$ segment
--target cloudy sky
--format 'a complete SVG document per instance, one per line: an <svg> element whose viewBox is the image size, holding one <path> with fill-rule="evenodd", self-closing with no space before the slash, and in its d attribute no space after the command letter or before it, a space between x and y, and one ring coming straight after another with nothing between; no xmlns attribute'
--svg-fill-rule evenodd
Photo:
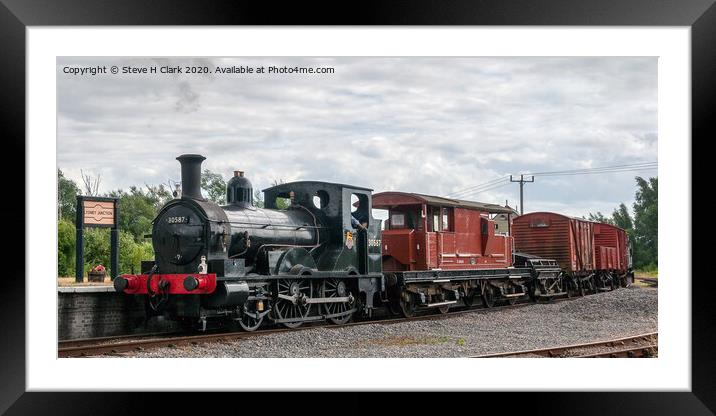
<svg viewBox="0 0 716 416"><path fill-rule="evenodd" d="M559 171L652 162L657 161L657 59L652 57L546 58L204 58L198 59L94 58L57 58L58 114L57 163L66 175L81 184L80 171L102 176L101 193L131 185L158 184L180 179L177 155L196 152L208 157L203 166L228 178L235 169L245 170L255 189L268 187L273 180L316 180L346 183L369 187L377 191L394 190L441 195L457 195L476 201L519 204L519 185L500 178L513 174ZM621 202L633 204L636 176L657 175L653 170L578 175L540 176L525 186L525 211L548 210L581 216L595 211L609 213ZM111 65L141 68L196 65L215 71L217 67L334 67L333 74L110 74ZM65 73L66 69L96 66L107 66L108 74L76 75ZM494 180L496 186L475 188Z"/></svg>

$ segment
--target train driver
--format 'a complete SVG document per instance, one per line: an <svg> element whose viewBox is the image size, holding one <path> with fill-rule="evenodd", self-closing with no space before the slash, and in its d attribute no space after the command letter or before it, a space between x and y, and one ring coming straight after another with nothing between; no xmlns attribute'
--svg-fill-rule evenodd
<svg viewBox="0 0 716 416"><path fill-rule="evenodd" d="M360 199L356 203L357 208L351 215L351 224L353 228L363 230L367 230L367 220L363 217L365 217L362 212L366 210L361 210L360 203Z"/></svg>

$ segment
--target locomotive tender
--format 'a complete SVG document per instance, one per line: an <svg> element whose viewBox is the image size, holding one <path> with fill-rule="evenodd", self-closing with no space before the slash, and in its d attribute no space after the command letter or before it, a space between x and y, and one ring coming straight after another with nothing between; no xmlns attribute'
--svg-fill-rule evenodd
<svg viewBox="0 0 716 416"><path fill-rule="evenodd" d="M528 296L535 299L564 295L561 269L555 261L526 255L513 255L513 235L495 235L495 223L488 215L498 207L414 194L381 193L376 204L371 189L336 183L303 181L281 184L264 190L264 208L254 207L252 183L238 170L227 184L226 205L220 206L202 197L200 187L202 155L182 155L176 159L181 163L182 193L163 207L153 222L152 238L155 255L154 261L142 262L142 274L118 276L114 281L115 290L131 295L145 296L150 313L163 314L191 326L206 329L207 322L227 318L238 322L243 329L250 331L259 328L265 320L293 328L310 321L328 321L341 325L357 315L370 317L375 309L386 307L395 313L411 316L419 309L434 308L445 314L453 306L470 306L479 298L489 308L497 301L512 303ZM388 227L381 234L381 221L372 217L372 207L389 209Z"/></svg>

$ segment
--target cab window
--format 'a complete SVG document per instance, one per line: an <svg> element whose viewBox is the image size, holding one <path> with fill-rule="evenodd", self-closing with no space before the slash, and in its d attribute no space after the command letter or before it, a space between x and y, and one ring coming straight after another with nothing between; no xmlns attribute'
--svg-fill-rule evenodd
<svg viewBox="0 0 716 416"><path fill-rule="evenodd" d="M392 213L391 216L391 228L397 229L398 228L405 228L405 214L401 213Z"/></svg>
<svg viewBox="0 0 716 416"><path fill-rule="evenodd" d="M429 212L430 214L428 218L428 231L431 232L441 231L441 227L440 222L441 224L440 213L440 208L436 207L430 207Z"/></svg>
<svg viewBox="0 0 716 416"><path fill-rule="evenodd" d="M442 228L440 228L444 231L454 231L453 224L453 208L442 208Z"/></svg>

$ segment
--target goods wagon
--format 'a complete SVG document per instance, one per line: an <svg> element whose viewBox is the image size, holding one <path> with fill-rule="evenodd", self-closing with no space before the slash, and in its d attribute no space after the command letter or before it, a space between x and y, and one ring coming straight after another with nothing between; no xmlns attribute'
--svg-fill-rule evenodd
<svg viewBox="0 0 716 416"><path fill-rule="evenodd" d="M630 269L628 265L628 240L624 231L610 225L550 212L536 212L523 215L514 219L512 228L516 252L554 259L558 262L563 272L564 288L567 293L578 290L581 294L603 290L610 290L617 286L629 284Z"/></svg>
<svg viewBox="0 0 716 416"><path fill-rule="evenodd" d="M609 224L601 223L594 224L594 239L596 259L596 269L600 271L608 272L620 278L622 284L628 283L626 279L631 272L631 265L630 244L626 231L618 227Z"/></svg>
<svg viewBox="0 0 716 416"><path fill-rule="evenodd" d="M594 232L594 222L550 212L536 212L523 215L514 219L512 228L514 237L515 251L557 260L563 270L579 275L591 273L595 267Z"/></svg>

